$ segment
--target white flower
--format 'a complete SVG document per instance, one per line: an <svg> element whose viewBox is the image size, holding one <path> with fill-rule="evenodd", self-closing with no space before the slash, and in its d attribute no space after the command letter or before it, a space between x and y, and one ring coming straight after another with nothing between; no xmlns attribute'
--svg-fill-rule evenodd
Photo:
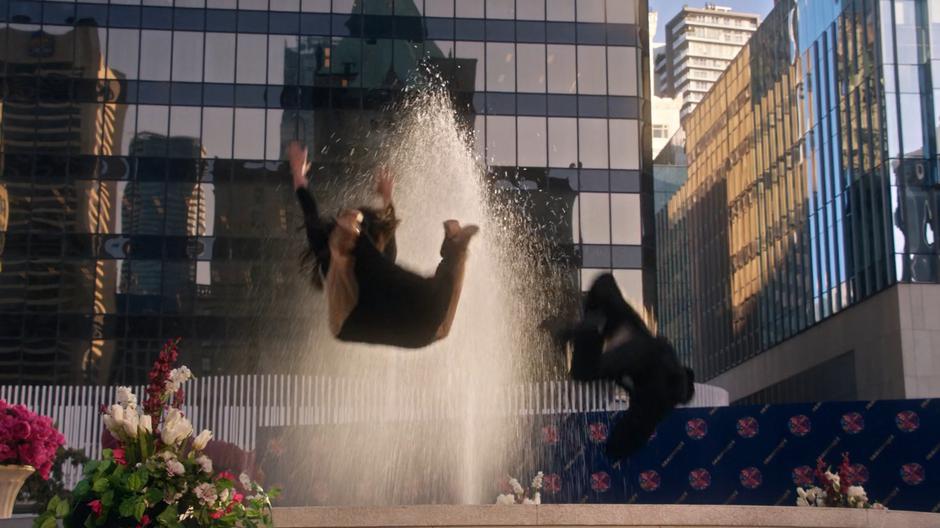
<svg viewBox="0 0 940 528"><path fill-rule="evenodd" d="M174 394L179 390L183 383L192 378L192 372L185 366L181 366L181 367L171 370L168 379L164 388L164 394L170 396Z"/></svg>
<svg viewBox="0 0 940 528"><path fill-rule="evenodd" d="M204 455L201 455L195 459L196 464L200 467L201 471L208 474L212 474L213 468L211 459Z"/></svg>
<svg viewBox="0 0 940 528"><path fill-rule="evenodd" d="M230 489L226 488L221 491L219 495L219 499L223 504L227 504L229 501L231 494L231 493Z"/></svg>
<svg viewBox="0 0 940 528"><path fill-rule="evenodd" d="M130 388L125 386L121 386L117 388L116 392L118 403L123 406L127 407L131 406L136 407L137 401L136 395L132 392Z"/></svg>
<svg viewBox="0 0 940 528"><path fill-rule="evenodd" d="M124 414L123 429L130 439L136 439L138 435L139 417L135 409L128 409Z"/></svg>
<svg viewBox="0 0 940 528"><path fill-rule="evenodd" d="M200 451L204 449L209 441L212 437L212 432L205 428L193 441L193 449Z"/></svg>
<svg viewBox="0 0 940 528"><path fill-rule="evenodd" d="M199 500L206 505L211 505L215 503L218 497L215 487L208 483L203 483L194 488L194 493Z"/></svg>
<svg viewBox="0 0 940 528"><path fill-rule="evenodd" d="M501 505L515 505L515 497L511 494L502 494L497 497L496 504Z"/></svg>
<svg viewBox="0 0 940 528"><path fill-rule="evenodd" d="M532 500L528 498L524 498L522 504L525 505L535 505L536 503Z"/></svg>
<svg viewBox="0 0 940 528"><path fill-rule="evenodd" d="M544 476L543 472L539 471L533 479L531 484L532 488L538 490L542 488L542 485Z"/></svg>
<svg viewBox="0 0 940 528"><path fill-rule="evenodd" d="M848 486L847 493L848 497L853 498L859 498L867 500L866 492L862 486Z"/></svg>
<svg viewBox="0 0 940 528"><path fill-rule="evenodd" d="M108 413L117 424L123 423L124 417L124 410L123 406L117 404L113 404L109 409Z"/></svg>
<svg viewBox="0 0 940 528"><path fill-rule="evenodd" d="M145 434L149 435L152 434L152 420L151 416L147 414L142 414L139 419L138 428L139 434Z"/></svg>
<svg viewBox="0 0 940 528"><path fill-rule="evenodd" d="M518 480L514 478L510 478L509 484L516 495L520 495L524 493L524 490Z"/></svg>
<svg viewBox="0 0 940 528"><path fill-rule="evenodd" d="M245 490L249 490L253 489L252 483L250 477L245 473L241 473L239 476L239 481Z"/></svg>
<svg viewBox="0 0 940 528"><path fill-rule="evenodd" d="M124 429L124 408L120 405L115 404L110 407L102 419L105 426L115 437L120 437Z"/></svg>
<svg viewBox="0 0 940 528"><path fill-rule="evenodd" d="M828 469L825 473L826 479L830 481L833 485L834 489L839 490L840 486L840 478L837 474L831 473Z"/></svg>
<svg viewBox="0 0 940 528"><path fill-rule="evenodd" d="M171 446L176 445L191 435L193 430L192 425L183 415L178 409L172 408L168 413L161 432L161 439L165 445Z"/></svg>
<svg viewBox="0 0 940 528"><path fill-rule="evenodd" d="M807 507L810 505L808 501L804 498L799 496L796 500L796 506L801 507Z"/></svg>
<svg viewBox="0 0 940 528"><path fill-rule="evenodd" d="M532 500L534 504L539 505L541 504L541 496L539 492L536 492L533 496Z"/></svg>
<svg viewBox="0 0 940 528"><path fill-rule="evenodd" d="M167 472L169 476L182 476L185 472L185 468L181 462L174 458L166 461Z"/></svg>

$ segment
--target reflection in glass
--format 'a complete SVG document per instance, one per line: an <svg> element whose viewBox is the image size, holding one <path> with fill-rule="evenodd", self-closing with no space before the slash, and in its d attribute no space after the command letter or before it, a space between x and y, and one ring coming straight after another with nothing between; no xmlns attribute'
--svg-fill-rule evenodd
<svg viewBox="0 0 940 528"><path fill-rule="evenodd" d="M456 16L459 18L484 18L484 0L456 0Z"/></svg>
<svg viewBox="0 0 940 528"><path fill-rule="evenodd" d="M544 93L546 89L546 49L544 45L538 44L517 44L516 48L518 56L517 66L518 70L518 82L517 91L524 92Z"/></svg>
<svg viewBox="0 0 940 528"><path fill-rule="evenodd" d="M601 23L605 21L605 0L577 0L576 8L577 14L577 20L580 22L599 22Z"/></svg>
<svg viewBox="0 0 940 528"><path fill-rule="evenodd" d="M575 52L575 46L549 45L547 49L548 81L548 91L551 93L575 93L577 86L577 78Z"/></svg>
<svg viewBox="0 0 940 528"><path fill-rule="evenodd" d="M170 55L165 52L171 48L171 31L142 30L140 38L141 45L140 66L140 79L160 81L170 80Z"/></svg>
<svg viewBox="0 0 940 528"><path fill-rule="evenodd" d="M516 0L516 18L520 20L545 20L545 0Z"/></svg>
<svg viewBox="0 0 940 528"><path fill-rule="evenodd" d="M259 160L264 159L265 131L265 109L256 109L236 108L235 113L234 136L234 157L238 159L253 160Z"/></svg>
<svg viewBox="0 0 940 528"><path fill-rule="evenodd" d="M634 146L639 144L639 128L638 121L634 120L620 120L612 119L608 121L610 137L610 167L614 169L619 169L640 170L639 148L628 148L628 146Z"/></svg>
<svg viewBox="0 0 940 528"><path fill-rule="evenodd" d="M268 35L267 83L273 85L299 85L298 70L299 66L297 62L298 56L294 51L298 49L298 37L287 35ZM291 61L290 65L285 63Z"/></svg>
<svg viewBox="0 0 940 528"><path fill-rule="evenodd" d="M267 41L267 37L263 35L239 34L237 40L236 82L248 84L266 84Z"/></svg>
<svg viewBox="0 0 940 528"><path fill-rule="evenodd" d="M486 0L486 19L515 19L515 4L514 0Z"/></svg>
<svg viewBox="0 0 940 528"><path fill-rule="evenodd" d="M556 21L575 21L575 5L574 0L546 0L546 7L547 11L546 16L547 20Z"/></svg>
<svg viewBox="0 0 940 528"><path fill-rule="evenodd" d="M467 62L473 61L475 64L475 91L486 91L485 58L484 43L459 41L455 44L455 54L457 58L464 59L471 59L463 64L458 64L458 68L468 67Z"/></svg>
<svg viewBox="0 0 940 528"><path fill-rule="evenodd" d="M518 166L541 167L546 166L547 159L546 150L547 145L546 130L546 119L541 117L518 117Z"/></svg>
<svg viewBox="0 0 940 528"><path fill-rule="evenodd" d="M578 153L578 143L577 120L573 118L548 118L549 156L549 166L554 167L577 168Z"/></svg>
<svg viewBox="0 0 940 528"><path fill-rule="evenodd" d="M138 105L137 138L149 134L163 136L167 136L169 121L169 107L165 106L147 105ZM165 149L161 152L157 153L155 152L149 155L166 155Z"/></svg>
<svg viewBox="0 0 940 528"><path fill-rule="evenodd" d="M487 153L487 158L491 165L504 166L516 166L516 136L515 117L509 116L487 116L487 133L486 137Z"/></svg>
<svg viewBox="0 0 940 528"><path fill-rule="evenodd" d="M108 32L108 64L111 71L110 74L117 78L136 79L138 75L139 35L139 30L118 29L110 28Z"/></svg>
<svg viewBox="0 0 940 528"><path fill-rule="evenodd" d="M203 73L203 40L204 34L200 32L184 32L178 31L173 34L173 50L172 81L202 82Z"/></svg>
<svg viewBox="0 0 940 528"><path fill-rule="evenodd" d="M605 48L601 46L577 46L577 53L578 85L578 92L582 94L592 94L601 95L606 93L607 80L606 73L606 61Z"/></svg>
<svg viewBox="0 0 940 528"><path fill-rule="evenodd" d="M233 110L229 108L213 108L205 107L203 111L202 136L202 145L206 153L206 157L232 158L232 150Z"/></svg>
<svg viewBox="0 0 940 528"><path fill-rule="evenodd" d="M610 228L611 224L610 213L610 195L606 193L580 193L574 213L575 217L575 228L580 227L581 242L587 244L610 244Z"/></svg>
<svg viewBox="0 0 940 528"><path fill-rule="evenodd" d="M608 153L607 120L603 119L579 119L578 123L579 131L579 162L583 164L583 168L608 168Z"/></svg>
<svg viewBox="0 0 940 528"><path fill-rule="evenodd" d="M635 24L637 20L637 2L640 0L606 0L606 22L612 24L616 23L625 24Z"/></svg>
<svg viewBox="0 0 940 528"><path fill-rule="evenodd" d="M170 107L169 126L169 136L174 137L201 138L201 114L197 108L189 107L174 106ZM179 153L171 149L170 156Z"/></svg>
<svg viewBox="0 0 940 528"><path fill-rule="evenodd" d="M607 61L608 91L609 95L622 96L636 96L640 77L637 68L637 53L635 48L621 47L607 47Z"/></svg>
<svg viewBox="0 0 940 528"><path fill-rule="evenodd" d="M205 33L205 82L230 83L234 82L235 66L235 47L236 43L234 34L218 33Z"/></svg>
<svg viewBox="0 0 940 528"><path fill-rule="evenodd" d="M284 146L292 137L286 137L282 140L282 128L285 126L284 121L284 111L279 109L270 109L266 111L267 113L267 120L265 144L265 159L270 160L279 160L283 159Z"/></svg>
<svg viewBox="0 0 940 528"><path fill-rule="evenodd" d="M487 91L501 91L506 92L515 90L515 71L514 48L514 44L492 43L486 43L487 77Z"/></svg>
<svg viewBox="0 0 940 528"><path fill-rule="evenodd" d="M640 198L638 194L631 194L615 193L610 195L611 211L610 223L612 227L612 244L639 245L641 241L641 219Z"/></svg>
<svg viewBox="0 0 940 528"><path fill-rule="evenodd" d="M425 15L432 17L454 17L454 0L424 0L425 10Z"/></svg>

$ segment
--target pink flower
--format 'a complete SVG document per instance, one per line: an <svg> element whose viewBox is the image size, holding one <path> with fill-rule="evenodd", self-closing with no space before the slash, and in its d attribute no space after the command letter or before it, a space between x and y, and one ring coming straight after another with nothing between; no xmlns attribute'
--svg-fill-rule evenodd
<svg viewBox="0 0 940 528"><path fill-rule="evenodd" d="M140 522L137 524L137 528L143 528L149 525L151 521L148 515L144 514L141 518Z"/></svg>
<svg viewBox="0 0 940 528"><path fill-rule="evenodd" d="M237 482L237 478L231 473L227 471L222 471L216 476L216 480L220 480L223 479L228 480L232 482Z"/></svg>
<svg viewBox="0 0 940 528"><path fill-rule="evenodd" d="M125 449L115 449L112 451L112 455L115 462L120 465L126 465L127 463L125 457Z"/></svg>
<svg viewBox="0 0 940 528"><path fill-rule="evenodd" d="M89 502L88 505L97 518L101 515L103 508L101 501L96 499Z"/></svg>
<svg viewBox="0 0 940 528"><path fill-rule="evenodd" d="M242 503L243 499L244 499L244 495L238 492L235 492L232 501L235 503Z"/></svg>
<svg viewBox="0 0 940 528"><path fill-rule="evenodd" d="M26 440L30 437L31 429L30 424L26 421L21 421L13 425L13 438L17 440Z"/></svg>
<svg viewBox="0 0 940 528"><path fill-rule="evenodd" d="M224 514L224 512L220 510L216 510L210 515L212 519L217 519L221 518Z"/></svg>

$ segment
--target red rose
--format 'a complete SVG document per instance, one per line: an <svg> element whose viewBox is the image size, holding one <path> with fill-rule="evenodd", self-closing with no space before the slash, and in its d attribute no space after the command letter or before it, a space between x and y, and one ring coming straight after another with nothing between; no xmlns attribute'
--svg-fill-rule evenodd
<svg viewBox="0 0 940 528"><path fill-rule="evenodd" d="M103 508L101 501L96 499L89 502L88 505L92 511L97 517L101 515Z"/></svg>
<svg viewBox="0 0 940 528"><path fill-rule="evenodd" d="M127 463L125 457L125 450L120 448L112 450L112 455L115 462L120 465L126 465Z"/></svg>
<svg viewBox="0 0 940 528"><path fill-rule="evenodd" d="M138 523L137 528L143 528L149 525L151 521L148 515L144 514L141 518L140 522Z"/></svg>

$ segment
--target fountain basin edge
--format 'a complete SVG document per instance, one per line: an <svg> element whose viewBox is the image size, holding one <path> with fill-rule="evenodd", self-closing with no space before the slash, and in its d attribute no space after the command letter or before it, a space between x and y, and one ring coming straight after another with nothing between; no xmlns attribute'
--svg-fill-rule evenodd
<svg viewBox="0 0 940 528"><path fill-rule="evenodd" d="M559 504L534 506L464 505L450 505L383 507L308 507L274 508L275 525L279 528L322 528L433 527L438 528L461 527L498 527L521 526L544 527L638 527L676 528L696 527L721 528L791 528L801 527L824 528L940 528L940 514L916 512L839 509L833 508L804 508L776 506L642 505L603 505Z"/></svg>

